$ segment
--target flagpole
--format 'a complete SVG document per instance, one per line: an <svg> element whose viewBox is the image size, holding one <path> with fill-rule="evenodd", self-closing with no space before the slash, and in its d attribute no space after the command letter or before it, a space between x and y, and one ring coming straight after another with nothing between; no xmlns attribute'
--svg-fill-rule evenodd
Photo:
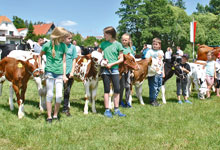
<svg viewBox="0 0 220 150"><path fill-rule="evenodd" d="M194 51L195 47L194 42L195 44L194 37L193 40L193 63L195 59L194 58ZM194 25L194 16L193 18L193 27ZM193 29L194 31L194 26Z"/></svg>

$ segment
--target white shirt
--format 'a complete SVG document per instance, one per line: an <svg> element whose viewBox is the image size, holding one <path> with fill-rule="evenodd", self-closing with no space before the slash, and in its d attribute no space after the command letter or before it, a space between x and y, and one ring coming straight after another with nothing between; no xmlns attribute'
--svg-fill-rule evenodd
<svg viewBox="0 0 220 150"><path fill-rule="evenodd" d="M176 54L177 52L177 55L178 53L177 58L182 58L183 55L183 51L181 50L177 50Z"/></svg>
<svg viewBox="0 0 220 150"><path fill-rule="evenodd" d="M79 46L75 45L77 54L77 56L81 56L81 48Z"/></svg>
<svg viewBox="0 0 220 150"><path fill-rule="evenodd" d="M165 59L171 59L172 52L170 51L166 51L165 54Z"/></svg>
<svg viewBox="0 0 220 150"><path fill-rule="evenodd" d="M33 48L34 48L34 52L36 53L40 53L42 49L42 45L41 47L38 43L36 43Z"/></svg>

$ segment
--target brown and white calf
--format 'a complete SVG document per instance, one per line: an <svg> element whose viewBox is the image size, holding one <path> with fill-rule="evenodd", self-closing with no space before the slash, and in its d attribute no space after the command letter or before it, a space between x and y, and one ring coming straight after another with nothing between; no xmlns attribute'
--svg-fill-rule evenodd
<svg viewBox="0 0 220 150"><path fill-rule="evenodd" d="M139 64L138 64L133 56L129 53L127 54L123 54L124 61L120 64L119 63L119 67L120 79L123 73L128 71L129 70L139 70L140 68ZM113 93L113 89L112 85L111 85L109 97L109 108L112 109L114 108L114 102L112 100Z"/></svg>
<svg viewBox="0 0 220 150"><path fill-rule="evenodd" d="M151 65L152 65L152 59L150 58L148 59L144 59L137 61L138 66L139 64L139 68L138 70L134 70L133 73L134 75L132 81L132 85L136 86L135 87L136 93L136 95L142 105L145 105L142 97L142 85L144 81L147 77L148 71L148 66ZM132 104L132 96L130 96L129 101L130 104Z"/></svg>
<svg viewBox="0 0 220 150"><path fill-rule="evenodd" d="M18 60L13 58L7 57L6 57L0 61L0 78L4 76L5 76L6 79L12 83L12 86L16 94L18 106L18 118L22 118L24 115L24 108L25 94L27 86L28 81L31 76L40 76L40 72L38 69L37 56L33 56L33 58L31 58L26 61ZM0 84L3 84L4 80L2 80ZM13 102L9 103L13 105Z"/></svg>
<svg viewBox="0 0 220 150"><path fill-rule="evenodd" d="M34 80L36 84L38 89L38 93L40 97L39 106L40 110L42 111L46 110L46 84L45 80L44 75L39 76L41 77L33 77L33 81ZM17 50L13 50L6 56L9 57L14 58L18 60L21 60L26 61L27 59L34 58L32 57L36 55L38 56L40 54L29 51ZM13 103L13 97L14 93L11 83L9 87L10 90L9 99L10 109L12 110L14 109L12 104L10 104L12 101ZM45 68L46 61L46 57L47 56L43 55L41 64L43 69Z"/></svg>
<svg viewBox="0 0 220 150"><path fill-rule="evenodd" d="M76 65L74 75L74 80L81 82L83 82L85 89L86 97L84 109L84 114L88 114L88 107L89 101L92 102L92 112L95 113L96 113L95 102L97 90L98 85L99 77L101 66L104 66L104 64L107 64L107 61L103 59L103 58L102 54L96 51L91 52L93 53L83 56L79 56L76 60Z"/></svg>

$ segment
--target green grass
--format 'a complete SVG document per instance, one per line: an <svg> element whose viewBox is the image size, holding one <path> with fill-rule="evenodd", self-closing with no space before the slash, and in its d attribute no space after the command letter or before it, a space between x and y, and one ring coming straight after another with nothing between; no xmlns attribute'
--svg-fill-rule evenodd
<svg viewBox="0 0 220 150"><path fill-rule="evenodd" d="M211 100L198 100L195 91L189 99L194 103L192 105L186 104L181 105L176 103L176 96L175 77L167 82L166 87L166 92L167 104L157 108L153 107L148 104L144 106L140 105L134 93L133 96L133 108L129 109L123 108L120 110L128 116L124 118L115 117L111 119L103 117L104 110L103 97L103 85L101 81L99 84L98 94L96 104L97 114L91 113L91 106L90 104L88 116L83 114L84 100L84 89L82 83L75 82L72 88L71 95L71 111L72 117L67 117L61 113L61 122L53 122L52 126L45 122L46 112L40 113L38 106L39 98L36 86L33 81L29 81L28 88L26 93L25 112L25 116L22 120L17 118L17 105L15 102L15 111L10 111L8 103L8 81L4 85L3 94L0 98L0 150L14 149L21 150L38 150L53 149L57 150L70 149L89 149L94 150L101 149L114 149L149 150L153 149L157 150L176 149L196 149L200 150L215 149L220 149L220 99L213 95ZM148 103L148 86L146 80L143 89L143 95L145 103ZM162 103L161 98L161 94L158 101Z"/></svg>

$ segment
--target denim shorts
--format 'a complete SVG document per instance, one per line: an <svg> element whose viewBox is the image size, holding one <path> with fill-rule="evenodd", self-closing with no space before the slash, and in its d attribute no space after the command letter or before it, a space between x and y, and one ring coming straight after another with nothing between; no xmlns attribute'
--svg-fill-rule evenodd
<svg viewBox="0 0 220 150"><path fill-rule="evenodd" d="M63 77L63 75L61 74L57 74L50 72L46 72L45 75L46 78L51 78L58 79L62 79Z"/></svg>
<svg viewBox="0 0 220 150"><path fill-rule="evenodd" d="M119 70L117 69L112 68L110 69L104 68L102 72L102 74L107 74L108 75L113 74L111 75L118 74L119 74Z"/></svg>

